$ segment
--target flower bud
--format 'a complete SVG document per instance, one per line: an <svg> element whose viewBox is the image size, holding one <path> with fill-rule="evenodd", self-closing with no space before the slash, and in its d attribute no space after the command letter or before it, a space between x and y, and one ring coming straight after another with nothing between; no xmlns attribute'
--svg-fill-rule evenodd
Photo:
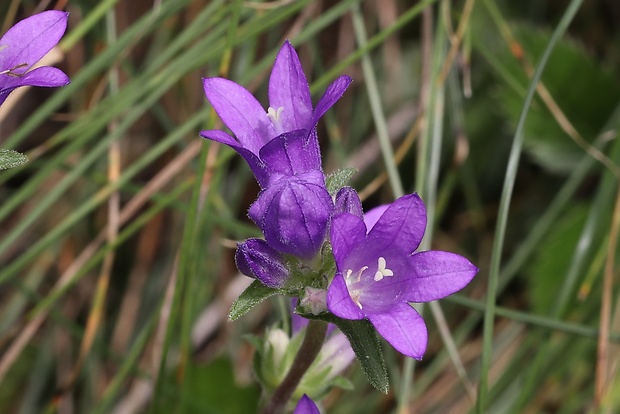
<svg viewBox="0 0 620 414"><path fill-rule="evenodd" d="M260 281L265 285L269 287L276 288L283 287L289 277L289 272L285 264L284 258L275 250L269 246L265 240L257 239L249 239L239 244L235 256L236 264L239 270L245 275L256 279Z"/></svg>
<svg viewBox="0 0 620 414"><path fill-rule="evenodd" d="M262 231L269 246L281 253L294 255L305 259L309 259L315 256L321 247L325 239L329 220L333 211L333 203L331 197L325 188L323 174L317 170L300 176L284 177L261 192L258 198L249 209L249 216Z"/></svg>

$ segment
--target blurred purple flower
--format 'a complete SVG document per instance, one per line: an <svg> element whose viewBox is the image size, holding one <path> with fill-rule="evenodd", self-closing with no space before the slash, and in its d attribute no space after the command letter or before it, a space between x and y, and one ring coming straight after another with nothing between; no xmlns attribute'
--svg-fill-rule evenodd
<svg viewBox="0 0 620 414"><path fill-rule="evenodd" d="M439 299L456 292L466 286L479 270L465 258L454 253L439 251L415 252L423 237L426 226L426 212L423 202L416 193L401 197L389 206L380 208L385 210L371 228L358 216L348 213L334 215L331 224L331 242L338 271L327 291L327 308L335 315L344 319L356 320L367 318L384 338L401 353L420 360L425 352L427 341L427 329L421 316L406 302L427 302Z"/></svg>
<svg viewBox="0 0 620 414"><path fill-rule="evenodd" d="M296 406L294 410L293 414L320 414L319 410L315 403L305 394L304 394Z"/></svg>
<svg viewBox="0 0 620 414"><path fill-rule="evenodd" d="M331 84L313 110L309 87L297 54L291 44L287 40L276 57L269 81L269 107L266 111L250 92L236 83L223 78L203 78L204 89L207 98L224 123L234 133L235 139L225 132L217 130L201 131L200 136L228 145L238 152L248 163L261 187L266 188L273 180L273 174L277 180L282 173L282 161L295 167L291 169L285 168L287 174L295 174L297 167L306 172L310 169L321 170L320 152L315 127L320 118L342 95L352 80L347 76L341 76ZM272 144L273 139L284 134L300 130L304 131L295 134L294 139L284 138ZM287 144L293 143L292 148L287 148Z"/></svg>
<svg viewBox="0 0 620 414"><path fill-rule="evenodd" d="M67 26L68 13L60 11L51 10L34 15L19 22L9 29L0 40L0 105L4 102L9 94L16 88L24 86L57 87L67 85L70 81L66 74L59 69L53 67L45 66L29 70L55 46L63 35Z"/></svg>

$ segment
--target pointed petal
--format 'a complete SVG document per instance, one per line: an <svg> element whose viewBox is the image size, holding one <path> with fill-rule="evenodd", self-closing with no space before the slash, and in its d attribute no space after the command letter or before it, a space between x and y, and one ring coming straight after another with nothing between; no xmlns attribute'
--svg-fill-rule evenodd
<svg viewBox="0 0 620 414"><path fill-rule="evenodd" d="M68 76L62 71L54 67L44 66L35 69L19 77L15 77L3 75L2 81L0 83L3 90L8 89L12 90L18 87L27 86L50 87L57 87L64 86L70 83Z"/></svg>
<svg viewBox="0 0 620 414"><path fill-rule="evenodd" d="M282 106L281 121L283 131L291 131L301 129L309 130L312 125L310 122L312 118L312 102L309 87L302 67L297 54L295 50L287 39L276 57L269 81L269 98L270 106L276 110Z"/></svg>
<svg viewBox="0 0 620 414"><path fill-rule="evenodd" d="M228 145L241 155L247 162L254 174L260 186L264 188L268 183L269 179L269 175L265 165L257 156L249 150L241 146L235 139L225 132L217 130L206 130L199 133L204 138L219 142Z"/></svg>
<svg viewBox="0 0 620 414"><path fill-rule="evenodd" d="M376 223L381 216L390 205L391 204L385 204L376 207L363 214L364 223L365 223L369 232L373 228Z"/></svg>
<svg viewBox="0 0 620 414"><path fill-rule="evenodd" d="M312 125L316 125L318 121L330 107L334 105L342 96L352 81L352 80L349 76L343 75L338 78L331 84L330 84L317 104L314 111Z"/></svg>
<svg viewBox="0 0 620 414"><path fill-rule="evenodd" d="M243 147L255 154L259 153L260 148L276 136L275 130L264 109L249 91L232 81L222 78L203 78L203 84L205 93L207 98L226 126L232 131Z"/></svg>
<svg viewBox="0 0 620 414"><path fill-rule="evenodd" d="M416 302L426 302L443 298L460 290L466 286L473 278L477 273L479 269L464 257L454 253L441 251L426 251L417 253L410 257L411 267L412 271L408 279L409 291L406 295L407 301Z"/></svg>
<svg viewBox="0 0 620 414"><path fill-rule="evenodd" d="M379 252L388 250L393 251L397 251L409 254L416 250L424 235L426 224L426 211L423 202L416 193L408 195L402 196L389 206L370 231L367 240L369 246L373 246L374 251Z"/></svg>
<svg viewBox="0 0 620 414"><path fill-rule="evenodd" d="M50 10L29 17L19 22L9 29L0 40L0 70L6 70L14 68L19 65L25 64L26 65L12 71L19 73L24 73L52 49L58 42L65 32L67 25L68 13L61 11Z"/></svg>
<svg viewBox="0 0 620 414"><path fill-rule="evenodd" d="M341 318L351 320L359 320L364 318L364 315L362 311L354 302L350 296L346 283L342 274L343 273L338 272L330 284L327 293L327 307L330 312Z"/></svg>
<svg viewBox="0 0 620 414"><path fill-rule="evenodd" d="M346 212L352 214L361 218L364 216L361 201L356 191L352 187L346 186L338 191L335 198L335 207L334 214Z"/></svg>
<svg viewBox="0 0 620 414"><path fill-rule="evenodd" d="M315 403L305 394L304 394L296 406L294 410L293 414L320 414L319 410Z"/></svg>
<svg viewBox="0 0 620 414"><path fill-rule="evenodd" d="M311 146L308 145L307 136L307 131L303 130L297 130L287 133L285 133L273 139L260 150L260 159L268 166L269 170L286 175L297 175L316 170L321 170L321 163L320 154L316 154Z"/></svg>
<svg viewBox="0 0 620 414"><path fill-rule="evenodd" d="M269 287L276 288L283 287L289 277L289 272L284 263L283 257L276 251L267 245L265 241L261 239L249 239L239 244L235 256L235 261L238 269L245 275L256 279L260 281L265 285Z"/></svg>
<svg viewBox="0 0 620 414"><path fill-rule="evenodd" d="M341 213L334 216L332 219L330 231L330 238L334 257L339 270L345 272L346 260L353 249L363 243L366 237L366 228L362 219L350 213Z"/></svg>
<svg viewBox="0 0 620 414"><path fill-rule="evenodd" d="M388 342L398 351L405 355L416 359L421 360L425 352L427 344L427 328L422 318L415 309L405 302L401 302L391 307L388 312L382 313L370 313L366 315L381 336Z"/></svg>

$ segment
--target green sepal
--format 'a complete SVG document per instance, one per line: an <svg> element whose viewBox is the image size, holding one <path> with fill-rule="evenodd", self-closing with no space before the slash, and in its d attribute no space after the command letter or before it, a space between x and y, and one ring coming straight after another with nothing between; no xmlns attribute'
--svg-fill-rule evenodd
<svg viewBox="0 0 620 414"><path fill-rule="evenodd" d="M372 386L382 393L387 394L389 390L389 382L386 365L384 360L380 342L375 329L368 320L347 320L339 318L329 313L324 313L319 315L304 314L301 316L311 319L318 319L335 324L347 338L367 378Z"/></svg>
<svg viewBox="0 0 620 414"><path fill-rule="evenodd" d="M355 168L345 168L336 171L326 176L326 187L330 195L335 196L338 191L342 188L347 185L350 180L357 171Z"/></svg>
<svg viewBox="0 0 620 414"><path fill-rule="evenodd" d="M231 307L228 316L229 320L234 321L247 313L254 307L268 298L277 294L284 293L281 289L272 288L264 285L259 281L255 279L235 301Z"/></svg>
<svg viewBox="0 0 620 414"><path fill-rule="evenodd" d="M0 149L0 170L2 170L16 167L26 163L28 159L26 155L16 151L4 149Z"/></svg>

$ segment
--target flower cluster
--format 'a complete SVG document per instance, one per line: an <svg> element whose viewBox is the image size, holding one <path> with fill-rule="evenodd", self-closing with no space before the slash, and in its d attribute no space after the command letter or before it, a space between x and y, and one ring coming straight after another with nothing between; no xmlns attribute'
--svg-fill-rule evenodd
<svg viewBox="0 0 620 414"><path fill-rule="evenodd" d="M223 78L208 78L203 80L205 94L215 110L234 136L218 130L201 131L201 136L228 145L240 154L248 163L261 187L261 192L249 211L249 216L263 232L266 242L249 240L240 246L237 260L239 267L244 273L262 280L269 286L280 286L284 283L282 269L277 265L282 262L281 254L288 254L307 259L314 257L322 245L333 210L332 198L326 190L316 129L316 124L321 117L342 95L352 80L344 75L332 83L313 109L309 87L298 57L292 45L287 41L277 55L269 80L269 106L266 111L250 92L238 84Z"/></svg>
<svg viewBox="0 0 620 414"><path fill-rule="evenodd" d="M426 227L426 209L418 194L405 195L389 205L379 207L364 214L361 202L355 190L345 186L334 194L328 193L322 168L316 126L319 119L343 94L352 80L344 75L330 85L313 109L308 85L299 60L291 44L286 42L277 55L269 82L269 106L266 111L250 92L234 82L220 78L211 78L203 80L206 96L234 137L222 131L202 131L203 137L226 144L239 153L249 164L261 188L258 198L249 208L249 216L263 232L265 239L251 239L239 244L235 259L240 271L283 293L302 297L299 306L312 315L330 314L342 320L368 320L382 337L403 354L418 359L422 358L427 345L427 331L423 319L409 303L433 301L449 295L465 287L479 270L465 258L457 254L440 251L416 251L424 235ZM287 286L298 270L294 265L299 262L318 268L303 288ZM321 256L320 262L311 259Z"/></svg>

